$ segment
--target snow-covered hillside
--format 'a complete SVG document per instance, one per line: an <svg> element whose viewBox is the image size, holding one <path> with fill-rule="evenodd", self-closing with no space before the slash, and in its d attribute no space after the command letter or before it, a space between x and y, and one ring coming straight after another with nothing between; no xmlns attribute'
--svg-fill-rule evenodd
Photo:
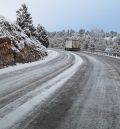
<svg viewBox="0 0 120 129"><path fill-rule="evenodd" d="M16 63L17 62L31 62L39 59L47 55L47 51L45 47L34 37L33 36L29 37L28 37L22 29L17 25L9 22L8 20L1 16L0 19L0 67L5 66Z"/></svg>

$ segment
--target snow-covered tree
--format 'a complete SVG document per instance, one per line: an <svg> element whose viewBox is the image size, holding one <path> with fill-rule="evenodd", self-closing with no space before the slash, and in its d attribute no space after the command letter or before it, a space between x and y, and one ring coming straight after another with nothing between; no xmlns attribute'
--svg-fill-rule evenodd
<svg viewBox="0 0 120 129"><path fill-rule="evenodd" d="M117 36L115 40L118 44L120 47L120 34L118 35Z"/></svg>
<svg viewBox="0 0 120 129"><path fill-rule="evenodd" d="M39 24L38 25L36 29L35 34L35 35L40 42L46 47L50 46L49 45L49 43L47 33L44 27Z"/></svg>
<svg viewBox="0 0 120 129"><path fill-rule="evenodd" d="M70 30L68 29L66 33L67 36L71 35L70 34Z"/></svg>
<svg viewBox="0 0 120 129"><path fill-rule="evenodd" d="M91 51L92 52L96 51L95 50L95 44L91 43L89 47L89 48Z"/></svg>
<svg viewBox="0 0 120 129"><path fill-rule="evenodd" d="M16 11L17 15L17 19L16 22L24 31L29 37L32 35L35 30L34 26L33 26L31 14L28 12L28 6L27 8L26 4L22 4L18 11Z"/></svg>
<svg viewBox="0 0 120 129"><path fill-rule="evenodd" d="M78 33L81 35L79 36L83 36L85 33L85 29L80 29Z"/></svg>
<svg viewBox="0 0 120 129"><path fill-rule="evenodd" d="M39 25L35 28L32 22L32 18L30 13L28 11L28 6L27 8L26 4L22 4L18 11L16 11L17 15L17 19L16 22L22 29L27 35L29 37L34 39L34 38L38 40L40 40L38 41L42 43L42 45L44 45L46 47L48 47L49 43L46 30L45 30L43 26Z"/></svg>
<svg viewBox="0 0 120 129"><path fill-rule="evenodd" d="M109 36L112 38L116 36L117 36L117 32L111 31L110 30Z"/></svg>
<svg viewBox="0 0 120 129"><path fill-rule="evenodd" d="M86 51L89 47L88 43L85 43L84 45L84 49L86 49Z"/></svg>

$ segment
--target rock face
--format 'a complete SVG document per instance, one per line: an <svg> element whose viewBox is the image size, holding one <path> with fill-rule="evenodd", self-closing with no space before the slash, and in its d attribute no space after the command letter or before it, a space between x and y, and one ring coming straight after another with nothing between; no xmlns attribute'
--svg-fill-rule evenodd
<svg viewBox="0 0 120 129"><path fill-rule="evenodd" d="M10 65L15 63L15 61L13 52L11 48L12 48L11 42L9 38L0 38L0 68L2 68L4 66Z"/></svg>
<svg viewBox="0 0 120 129"><path fill-rule="evenodd" d="M2 68L10 65L14 65L16 63L23 63L35 61L40 59L47 55L47 52L45 47L41 45L41 44L35 37L31 37L29 38L19 26L15 24L13 24L7 21L4 17L0 17L0 68Z"/></svg>

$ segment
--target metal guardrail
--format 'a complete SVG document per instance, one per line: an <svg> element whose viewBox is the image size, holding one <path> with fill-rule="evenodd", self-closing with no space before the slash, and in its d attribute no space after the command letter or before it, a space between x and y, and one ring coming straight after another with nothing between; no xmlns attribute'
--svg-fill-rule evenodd
<svg viewBox="0 0 120 129"><path fill-rule="evenodd" d="M94 53L102 55L112 56L116 57L120 57L120 52L108 52L98 51L94 51L86 50L88 51L84 50L80 50L82 51L91 53L95 54Z"/></svg>

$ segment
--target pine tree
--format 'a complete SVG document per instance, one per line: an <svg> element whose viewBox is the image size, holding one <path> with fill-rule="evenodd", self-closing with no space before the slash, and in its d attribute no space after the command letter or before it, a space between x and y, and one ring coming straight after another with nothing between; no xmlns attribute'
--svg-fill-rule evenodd
<svg viewBox="0 0 120 129"><path fill-rule="evenodd" d="M24 31L29 37L33 34L31 33L35 31L35 29L32 23L32 19L31 15L28 11L28 6L27 8L26 4L22 4L18 11L16 11L17 15L17 19L16 22Z"/></svg>
<svg viewBox="0 0 120 129"><path fill-rule="evenodd" d="M86 49L86 51L89 47L88 43L85 43L84 45L84 49Z"/></svg>
<svg viewBox="0 0 120 129"><path fill-rule="evenodd" d="M16 22L24 31L28 36L29 37L33 37L35 38L43 44L41 45L45 45L43 46L48 47L49 43L47 33L43 26L40 25L40 24L36 27L38 28L35 28L32 22L32 18L30 13L28 11L28 6L27 8L26 4L22 4L18 11L16 11L17 15L17 19Z"/></svg>
<svg viewBox="0 0 120 129"><path fill-rule="evenodd" d="M36 29L36 36L37 38L42 44L43 45L46 47L50 46L49 45L49 43L47 33L44 27L39 24L38 25Z"/></svg>
<svg viewBox="0 0 120 129"><path fill-rule="evenodd" d="M91 53L92 52L96 51L95 50L95 44L91 43L90 46Z"/></svg>

